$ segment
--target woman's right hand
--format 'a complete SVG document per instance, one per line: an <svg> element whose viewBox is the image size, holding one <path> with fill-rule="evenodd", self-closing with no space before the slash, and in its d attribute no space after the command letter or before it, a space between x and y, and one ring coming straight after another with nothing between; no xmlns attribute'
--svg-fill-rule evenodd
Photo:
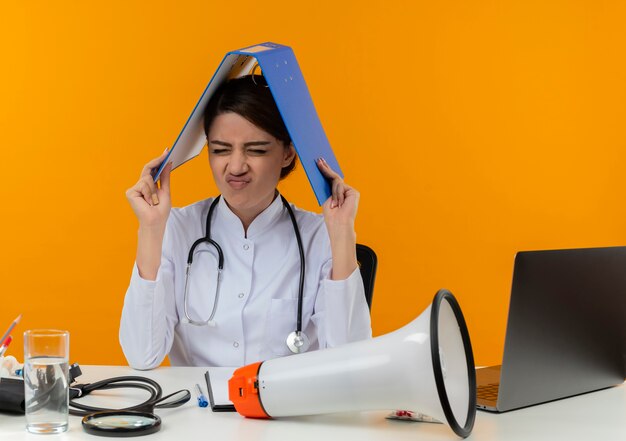
<svg viewBox="0 0 626 441"><path fill-rule="evenodd" d="M141 227L153 228L154 227L164 227L170 212L171 207L170 184L170 173L172 166L171 162L167 164L162 171L159 179L160 183L160 188L154 181L152 171L162 163L167 155L168 149L161 156L150 161L143 168L138 182L132 187L126 191L126 196L135 214L139 221Z"/></svg>

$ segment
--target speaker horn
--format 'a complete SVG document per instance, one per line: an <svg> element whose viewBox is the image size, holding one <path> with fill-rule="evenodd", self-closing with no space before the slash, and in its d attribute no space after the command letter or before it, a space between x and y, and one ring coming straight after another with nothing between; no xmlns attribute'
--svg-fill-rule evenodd
<svg viewBox="0 0 626 441"><path fill-rule="evenodd" d="M443 289L437 292L431 305L409 324L393 332L368 340L355 342L336 347L251 364L237 369L229 381L229 397L241 415L254 418L271 418L353 411L396 409L418 411L448 424L457 435L464 438L470 435L474 424L476 411L476 376L470 338L459 304L449 291Z"/></svg>

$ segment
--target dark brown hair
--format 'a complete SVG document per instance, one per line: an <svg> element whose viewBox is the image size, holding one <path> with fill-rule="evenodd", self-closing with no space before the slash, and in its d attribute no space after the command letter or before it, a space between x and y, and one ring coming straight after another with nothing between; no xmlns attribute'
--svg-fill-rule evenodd
<svg viewBox="0 0 626 441"><path fill-rule="evenodd" d="M288 148L291 143L291 139L269 88L264 77L260 75L248 75L229 80L220 85L209 101L204 116L204 131L207 136L212 123L217 116L225 113L232 112L238 114L283 143L284 147ZM292 162L281 170L280 179L285 178L296 166L296 156Z"/></svg>

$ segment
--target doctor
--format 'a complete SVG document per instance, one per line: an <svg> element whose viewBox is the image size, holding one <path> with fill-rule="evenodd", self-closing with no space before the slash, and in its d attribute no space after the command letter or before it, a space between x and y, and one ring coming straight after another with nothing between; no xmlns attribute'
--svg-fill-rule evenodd
<svg viewBox="0 0 626 441"><path fill-rule="evenodd" d="M165 158L166 153L146 164L137 183L125 193L139 222L137 254L122 313L120 332L120 343L130 366L141 370L158 367L167 355L172 365L235 366L291 354L287 339L297 327L301 263L296 227L300 233L305 265L302 295L301 329L308 341L308 351L371 337L370 318L355 254L356 235L354 229L359 193L345 183L322 159L318 161L319 170L331 181L332 195L323 205L323 216L290 206L296 219L293 224L288 208L276 188L279 180L287 176L295 166L296 153L272 96L262 76L247 76L222 83L211 99L204 115L211 171L221 196L201 201L180 209L170 207L170 163L163 169L158 187L153 181L151 173ZM190 250L197 240L205 237L208 212L210 235L216 246L202 240L193 250L191 272L185 276ZM223 252L223 271L217 271L220 260L218 248Z"/></svg>

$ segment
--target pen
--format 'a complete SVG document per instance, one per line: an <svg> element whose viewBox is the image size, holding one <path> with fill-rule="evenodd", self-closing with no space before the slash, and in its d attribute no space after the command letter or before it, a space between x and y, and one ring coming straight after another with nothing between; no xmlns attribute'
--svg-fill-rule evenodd
<svg viewBox="0 0 626 441"><path fill-rule="evenodd" d="M201 407L206 407L208 406L208 402L202 391L202 390L199 384L195 384L197 396L198 406Z"/></svg>
<svg viewBox="0 0 626 441"><path fill-rule="evenodd" d="M4 341L10 334L14 327L18 324L21 319L22 315L20 314L11 324L0 340L0 341Z"/></svg>
<svg viewBox="0 0 626 441"><path fill-rule="evenodd" d="M4 341L0 347L0 356L3 356L12 340L12 337L9 335Z"/></svg>

